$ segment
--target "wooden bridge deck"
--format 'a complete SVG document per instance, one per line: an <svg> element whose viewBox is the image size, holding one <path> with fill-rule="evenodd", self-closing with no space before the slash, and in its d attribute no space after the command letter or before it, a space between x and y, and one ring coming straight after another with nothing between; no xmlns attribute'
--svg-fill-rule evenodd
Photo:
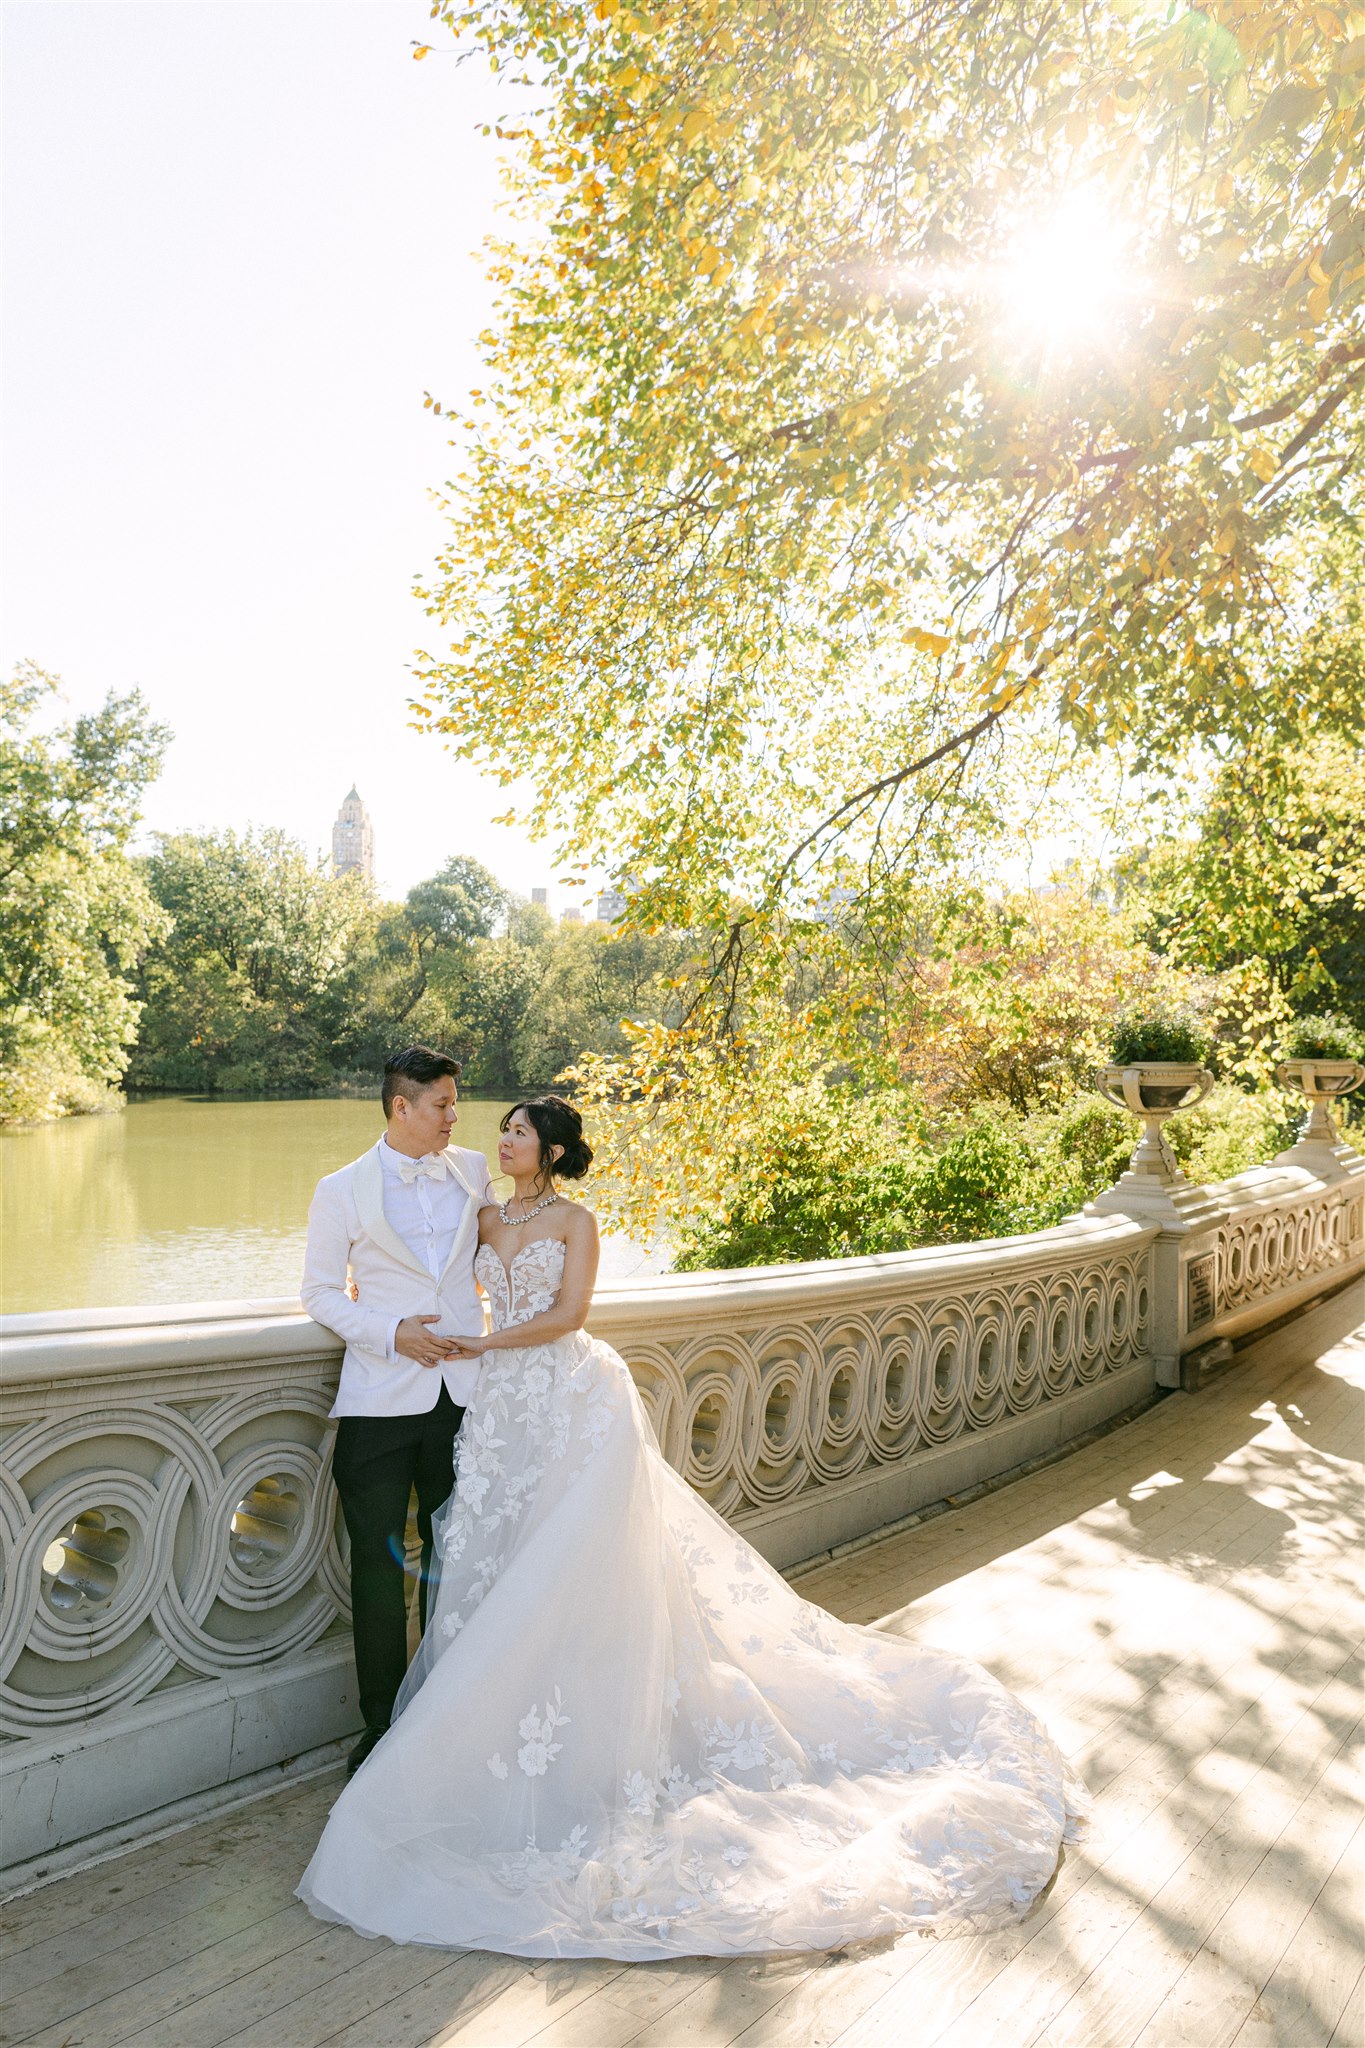
<svg viewBox="0 0 1365 2048"><path fill-rule="evenodd" d="M1251 1347L1221 1379L1195 1396L1176 1395L1065 1461L803 1577L802 1590L837 1613L971 1652L1037 1707L1098 1796L1093 1833L1021 1925L994 1936L936 1942L920 1938L828 1955L632 1966L588 1961L537 1964L373 1943L314 1922L290 1896L339 1781L337 1772L61 1880L10 1904L0 1915L0 2040L38 2048L132 2048L572 2048L1027 2048L1362 2048L1359 1530L1365 1301L1356 1289Z"/></svg>

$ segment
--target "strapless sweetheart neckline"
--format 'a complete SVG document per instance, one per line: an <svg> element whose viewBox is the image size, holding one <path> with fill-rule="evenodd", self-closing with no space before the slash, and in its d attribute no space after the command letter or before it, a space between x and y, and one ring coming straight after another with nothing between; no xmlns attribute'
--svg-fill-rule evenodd
<svg viewBox="0 0 1365 2048"><path fill-rule="evenodd" d="M518 1247L510 1262L506 1262L491 1244L486 1241L480 1244L475 1262L477 1267L478 1259L486 1252L496 1263L510 1283L517 1264L526 1255L542 1245L559 1245L562 1254L565 1241L551 1236L542 1236L528 1241Z"/></svg>

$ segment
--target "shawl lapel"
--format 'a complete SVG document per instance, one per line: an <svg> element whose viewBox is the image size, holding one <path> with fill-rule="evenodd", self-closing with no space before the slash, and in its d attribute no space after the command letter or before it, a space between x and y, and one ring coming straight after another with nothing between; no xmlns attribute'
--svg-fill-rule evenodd
<svg viewBox="0 0 1365 2048"><path fill-rule="evenodd" d="M466 1205L456 1230L450 1253L441 1272L442 1283L460 1256L468 1255L471 1236L476 1236L478 1211L482 1204L483 1190L475 1187L453 1148L448 1148L444 1155L451 1176L467 1195Z"/></svg>
<svg viewBox="0 0 1365 2048"><path fill-rule="evenodd" d="M376 1147L372 1148L355 1163L353 1187L359 1219L368 1236L399 1263L419 1274L427 1284L431 1285L431 1273L415 1256L386 1219L383 1207L383 1172Z"/></svg>

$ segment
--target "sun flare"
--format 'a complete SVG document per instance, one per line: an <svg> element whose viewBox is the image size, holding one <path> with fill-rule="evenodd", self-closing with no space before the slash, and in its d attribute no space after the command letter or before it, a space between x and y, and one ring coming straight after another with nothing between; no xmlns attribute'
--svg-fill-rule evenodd
<svg viewBox="0 0 1365 2048"><path fill-rule="evenodd" d="M1118 225L1094 195L1082 193L1067 198L1050 215L1022 223L999 267L996 290L1007 321L1019 334L1052 347L1093 346L1114 332L1121 307L1133 288L1128 256Z"/></svg>

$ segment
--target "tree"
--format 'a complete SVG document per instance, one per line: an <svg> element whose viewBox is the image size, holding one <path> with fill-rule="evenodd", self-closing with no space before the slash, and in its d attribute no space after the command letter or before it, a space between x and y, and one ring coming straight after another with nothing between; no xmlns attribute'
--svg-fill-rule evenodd
<svg viewBox="0 0 1365 2048"><path fill-rule="evenodd" d="M1273 1065L1279 1031L1290 1014L1321 1010L1341 1010L1365 1030L1365 771L1359 750L1338 739L1323 737L1283 748L1268 741L1237 749L1225 759L1189 836L1162 841L1124 861L1122 875L1134 891L1139 926L1147 942L1183 970L1219 975L1221 1004L1251 1073L1264 1077Z"/></svg>
<svg viewBox="0 0 1365 2048"><path fill-rule="evenodd" d="M452 1006L458 1004L462 1031L457 1046L465 1061L464 1084L478 1092L499 1095L518 1091L527 1081L522 1064L522 1029L543 980L545 954L508 936L482 941L458 967L458 986L451 991ZM529 1085L543 1085L543 1077L534 1076Z"/></svg>
<svg viewBox="0 0 1365 2048"><path fill-rule="evenodd" d="M675 934L615 933L600 924L578 925L561 925L547 953L518 1034L516 1064L524 1082L551 1083L586 1053L624 1053L628 1045L626 1025L659 1019L676 1012L669 984L688 958L690 943Z"/></svg>
<svg viewBox="0 0 1365 2048"><path fill-rule="evenodd" d="M400 1042L427 1041L467 1057L470 1047L465 997L474 948L509 917L512 899L487 869L467 856L450 858L439 873L410 890L403 904L383 907L371 936L352 958L343 1020L335 1053L349 1066L372 1069L381 1064Z"/></svg>
<svg viewBox="0 0 1365 2048"><path fill-rule="evenodd" d="M1221 745L1319 719L1358 731L1363 704L1314 646L1357 621L1355 479L1365 348L1355 324L1365 272L1357 220L1365 158L1360 33L1345 7L1219 0L1169 17L1076 0L1027 11L993 0L964 11L951 0L663 0L648 10L547 0L439 0L433 12L538 89L540 107L517 131L523 232L498 254L501 308L473 404L452 409L464 468L449 497L450 537L427 597L450 645L425 659L426 718L467 752L538 781L533 825L640 880L638 920L716 927L727 999L738 951L839 884L872 899L950 850L1000 787L1004 745L1049 728L1077 746L1118 746L1153 773L1177 762L1190 735Z"/></svg>
<svg viewBox="0 0 1365 2048"><path fill-rule="evenodd" d="M1190 974L1140 942L1130 914L1117 913L1073 888L1042 895L973 896L945 908L919 972L925 995L910 1029L892 1029L904 1073L918 1082L930 1104L962 1113L983 1102L1006 1103L1021 1114L1061 1105L1089 1086L1106 1058L1108 1029L1121 1009L1139 1004L1174 1007L1191 998Z"/></svg>
<svg viewBox="0 0 1365 2048"><path fill-rule="evenodd" d="M509 894L487 869L468 856L457 855L450 858L436 876L412 888L405 901L409 923L435 946L456 946L492 936L498 925L506 922L510 903Z"/></svg>
<svg viewBox="0 0 1365 2048"><path fill-rule="evenodd" d="M314 1087L331 1078L353 959L373 936L378 914L367 882L356 873L337 877L283 832L273 830L162 835L146 864L147 884L171 922L171 930L143 963L141 989L146 1009L130 1076L139 1086L269 1091Z"/></svg>
<svg viewBox="0 0 1365 2048"><path fill-rule="evenodd" d="M0 1121L44 1119L110 1105L140 1013L130 982L141 951L165 930L166 921L126 854L145 789L157 774L170 733L152 720L141 695L109 696L102 710L45 735L29 728L60 687L55 679L27 662L0 686Z"/></svg>

